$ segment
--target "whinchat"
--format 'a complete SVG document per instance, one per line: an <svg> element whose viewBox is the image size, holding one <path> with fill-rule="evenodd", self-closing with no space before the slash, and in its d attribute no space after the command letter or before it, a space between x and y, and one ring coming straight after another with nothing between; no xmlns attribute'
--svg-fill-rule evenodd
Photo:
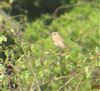
<svg viewBox="0 0 100 91"><path fill-rule="evenodd" d="M51 35L51 37L55 45L56 46L57 46L63 49L66 48L66 44L65 46L64 41L63 39L58 32L52 32Z"/></svg>

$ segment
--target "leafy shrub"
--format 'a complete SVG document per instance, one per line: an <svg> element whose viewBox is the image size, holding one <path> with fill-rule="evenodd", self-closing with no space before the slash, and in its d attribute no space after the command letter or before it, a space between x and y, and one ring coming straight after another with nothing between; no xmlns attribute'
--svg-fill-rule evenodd
<svg viewBox="0 0 100 91"><path fill-rule="evenodd" d="M76 86L77 85L79 80L84 78L85 82L79 89L83 91L85 90L87 91L91 91L91 86L88 80L88 76L91 72L91 69L97 65L96 61L98 60L94 59L95 61L94 63L91 57L95 58L97 51L99 47L98 39L99 35L98 19L97 15L99 14L98 12L98 8L92 7L92 6L87 4L87 5L74 8L73 11L67 12L63 15L56 19L52 21L52 23L48 26L49 28L45 25L45 18L44 20L40 18L40 19L35 21L31 24L29 24L25 32L25 37L28 38L28 41L33 42L31 49L34 56L34 63L36 67L36 70L37 78L42 81L46 81L51 78L50 82L47 83L43 85L40 85L40 89L47 91L49 90L52 91L61 90L65 91L69 89L77 89ZM62 50L60 50L55 47L54 46L50 36L50 33L48 32L54 32L52 31L56 31L60 33L60 34L63 38L65 42L70 48L70 52L69 54L65 52L63 56L61 56L60 51ZM69 81L68 85L66 81L69 79L71 79L71 76L74 80L73 79L70 83ZM45 36L47 37L44 37L42 36L46 34L46 31L48 35ZM38 40L33 40L36 38ZM85 71L86 72L81 72L83 71L81 70ZM63 84L67 84L67 85L66 86ZM76 76L77 74L78 76L78 77ZM42 63L43 65L40 64ZM68 75L68 79L67 77ZM60 78L61 76L61 80ZM85 85L85 89L84 87Z"/></svg>
<svg viewBox="0 0 100 91"><path fill-rule="evenodd" d="M100 66L99 62L98 61L99 45L98 41L99 37L98 16L96 16L100 13L98 12L98 8L92 6L88 4L84 6L76 7L72 10L68 12L66 12L62 15L60 17L56 18L55 17L54 21L50 15L44 15L32 22L27 24L27 28L24 32L22 37L18 35L21 32L16 33L16 31L12 31L11 32L13 23L9 22L10 23L5 24L5 26L4 30L8 29L8 27L10 31L5 34L11 35L9 34L13 35L10 40L13 39L14 41L13 45L3 45L3 42L9 41L7 36L4 36L4 34L1 34L0 41L2 45L0 47L2 51L0 51L1 54L5 54L7 58L6 58L4 62L2 58L1 59L3 63L0 64L0 68L2 68L2 76L0 75L1 80L2 84L0 82L1 90L6 91L7 91L9 86L9 89L16 89L24 91L38 90L38 91L42 90L43 91L67 91L71 90L88 91L92 91L90 81L91 72L95 66ZM60 33L59 34L61 35L69 49L69 51L67 50L63 50L59 48L56 47L51 39L50 33L55 31ZM14 22L15 25L17 23L15 22ZM20 28L17 29L20 31ZM11 76L10 80L9 76ZM16 28L12 29L15 30ZM10 62L9 60L10 57Z"/></svg>

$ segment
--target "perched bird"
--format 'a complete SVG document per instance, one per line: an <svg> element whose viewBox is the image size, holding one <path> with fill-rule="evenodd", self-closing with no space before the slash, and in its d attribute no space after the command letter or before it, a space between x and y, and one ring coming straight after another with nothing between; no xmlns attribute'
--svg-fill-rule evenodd
<svg viewBox="0 0 100 91"><path fill-rule="evenodd" d="M64 41L62 38L59 34L58 32L52 32L51 35L51 37L55 45L56 46L57 46L63 49L66 48L66 44L65 46Z"/></svg>

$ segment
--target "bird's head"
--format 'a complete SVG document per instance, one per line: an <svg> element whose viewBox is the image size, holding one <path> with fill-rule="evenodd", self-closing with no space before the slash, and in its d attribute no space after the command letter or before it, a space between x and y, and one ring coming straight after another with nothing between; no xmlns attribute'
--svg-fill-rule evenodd
<svg viewBox="0 0 100 91"><path fill-rule="evenodd" d="M58 32L52 32L51 35L54 36L59 35Z"/></svg>

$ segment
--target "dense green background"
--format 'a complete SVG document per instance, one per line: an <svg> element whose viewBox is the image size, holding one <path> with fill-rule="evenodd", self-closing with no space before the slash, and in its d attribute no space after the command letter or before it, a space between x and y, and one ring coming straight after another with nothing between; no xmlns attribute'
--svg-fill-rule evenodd
<svg viewBox="0 0 100 91"><path fill-rule="evenodd" d="M100 26L99 28L100 20L100 15L99 17L100 11L99 0L2 0L0 3L0 59L0 91L7 91L12 89L20 91L98 91L98 87L94 84L99 84L100 86L100 64L99 60L100 56L100 45L99 41L100 35ZM51 38L51 32L59 32L68 48L68 50L61 49L55 46ZM91 73L95 68L99 68L99 70L94 74ZM55 13L55 9L65 6L59 10ZM97 74L96 81L93 77ZM80 4L79 6L75 6L75 4ZM69 9L65 7L71 6Z"/></svg>

